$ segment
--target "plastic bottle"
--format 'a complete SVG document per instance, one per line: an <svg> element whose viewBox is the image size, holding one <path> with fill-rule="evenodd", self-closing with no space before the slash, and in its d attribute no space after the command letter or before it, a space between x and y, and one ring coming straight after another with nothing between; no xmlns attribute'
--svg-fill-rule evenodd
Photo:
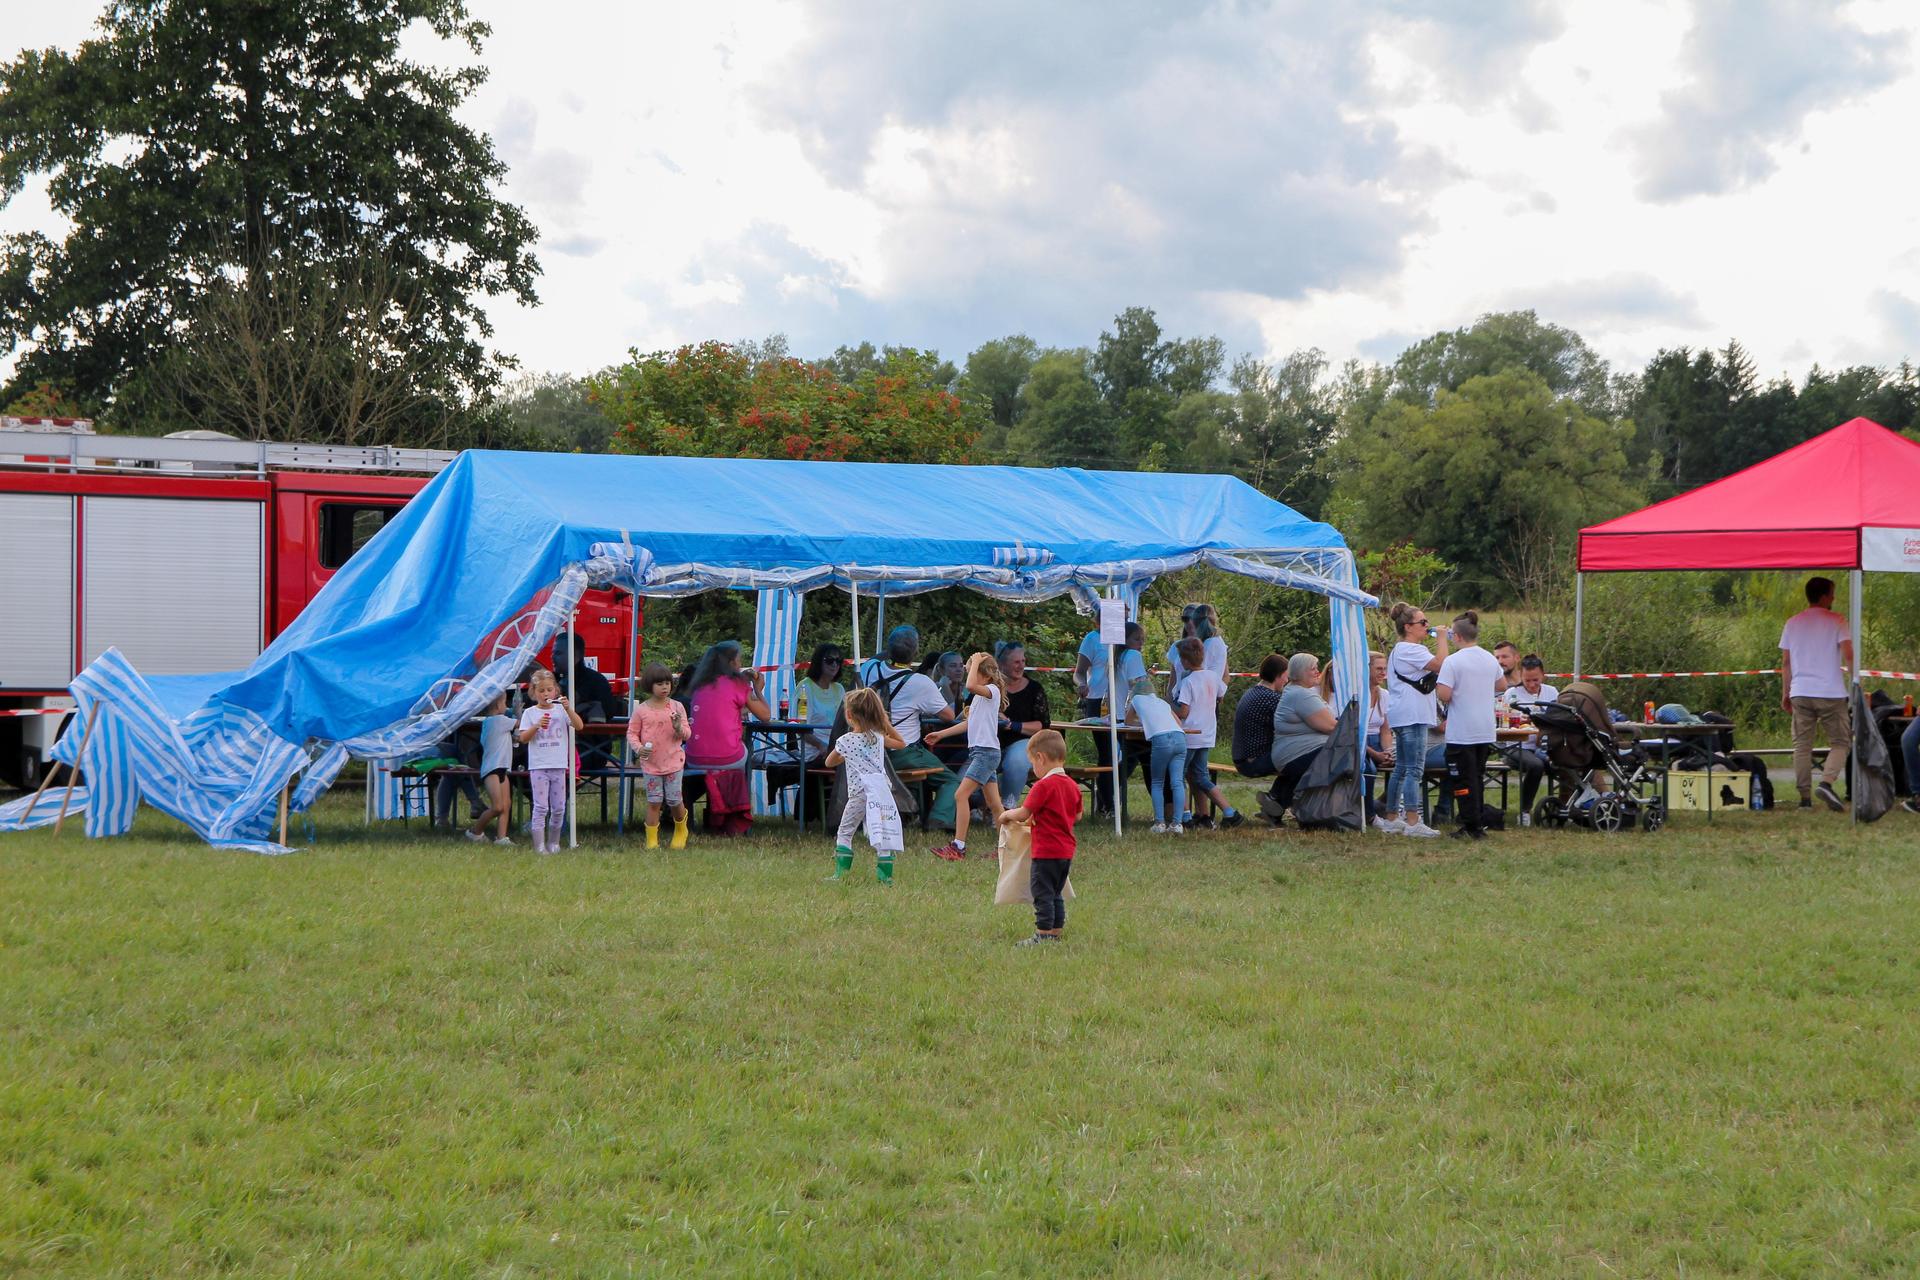
<svg viewBox="0 0 1920 1280"><path fill-rule="evenodd" d="M1903 715L1911 718L1914 714L1915 701L1912 694L1907 694L1903 701Z"/></svg>
<svg viewBox="0 0 1920 1280"><path fill-rule="evenodd" d="M1649 700L1644 703L1645 723L1650 724L1655 723L1656 715L1655 703Z"/></svg>

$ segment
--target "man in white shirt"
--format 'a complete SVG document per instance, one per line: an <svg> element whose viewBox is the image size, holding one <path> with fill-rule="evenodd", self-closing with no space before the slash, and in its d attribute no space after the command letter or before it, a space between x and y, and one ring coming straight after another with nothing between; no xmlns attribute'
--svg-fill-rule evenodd
<svg viewBox="0 0 1920 1280"><path fill-rule="evenodd" d="M1447 709L1445 752L1449 786L1461 826L1454 834L1456 838L1483 839L1485 834L1483 822L1485 765L1496 738L1494 710L1497 696L1505 691L1506 683L1497 658L1477 644L1477 614L1470 610L1454 620L1450 631L1456 646L1440 667L1435 693Z"/></svg>
<svg viewBox="0 0 1920 1280"><path fill-rule="evenodd" d="M905 746L887 753L895 770L930 768L942 770L933 780L933 795L928 822L950 830L954 824L954 796L959 780L922 741L922 716L954 721L957 715L930 678L914 669L921 639L913 626L901 625L888 633L885 664L876 662L862 667L862 682L880 692L889 705L891 719Z"/></svg>
<svg viewBox="0 0 1920 1280"><path fill-rule="evenodd" d="M1524 827L1530 826L1532 809L1546 771L1546 760L1538 735L1522 742L1510 744L1501 748L1502 757L1521 775L1519 824ZM1557 702L1558 690L1544 682L1544 662L1538 655L1530 654L1517 659L1511 669L1503 662L1509 686L1501 698L1510 709Z"/></svg>
<svg viewBox="0 0 1920 1280"><path fill-rule="evenodd" d="M1786 621L1781 638L1783 688L1782 707L1791 715L1794 770L1801 808L1809 808L1814 793L1834 812L1845 807L1834 785L1845 769L1851 737L1846 674L1854 665L1852 642L1846 621L1832 609L1836 587L1830 579L1818 576L1809 580L1804 590L1810 606ZM1819 785L1813 786L1812 753L1816 727L1824 734L1829 749Z"/></svg>

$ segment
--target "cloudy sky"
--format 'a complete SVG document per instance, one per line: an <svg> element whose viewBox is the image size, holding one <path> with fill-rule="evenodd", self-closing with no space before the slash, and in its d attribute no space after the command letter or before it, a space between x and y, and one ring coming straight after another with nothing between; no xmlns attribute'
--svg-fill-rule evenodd
<svg viewBox="0 0 1920 1280"><path fill-rule="evenodd" d="M702 6L595 0L471 0L495 30L485 54L492 78L465 110L512 168L508 192L541 227L541 307L496 309L499 344L536 370L582 371L680 341L786 333L802 355L869 338L963 355L985 339L1022 331L1047 344L1088 344L1121 306L1151 305L1172 333L1220 333L1234 350L1389 358L1410 340L1494 309L1530 307L1579 331L1612 361L1636 367L1662 345L1746 343L1765 373L1920 356L1920 177L1912 158L1920 115L1920 5L1898 0L1835 5L1814 0L1351 0L1347 3L830 3L754 0ZM71 44L86 34L92 3L0 0L4 44ZM56 225L32 188L0 214L0 229Z"/></svg>

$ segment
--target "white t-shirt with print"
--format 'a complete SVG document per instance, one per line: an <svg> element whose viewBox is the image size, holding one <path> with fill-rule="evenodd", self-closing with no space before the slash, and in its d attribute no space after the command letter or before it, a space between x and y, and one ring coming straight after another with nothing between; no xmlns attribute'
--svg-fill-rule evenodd
<svg viewBox="0 0 1920 1280"><path fill-rule="evenodd" d="M1184 728L1198 731L1187 735L1187 749L1211 749L1216 743L1218 729L1217 704L1226 691L1224 680L1209 668L1203 668L1187 675L1175 693L1175 701L1188 707Z"/></svg>
<svg viewBox="0 0 1920 1280"><path fill-rule="evenodd" d="M1437 683L1452 690L1446 718L1445 741L1448 745L1488 745L1495 741L1495 687L1504 675L1498 661L1491 653L1476 644L1456 650L1445 659L1440 669Z"/></svg>
<svg viewBox="0 0 1920 1280"><path fill-rule="evenodd" d="M528 707L520 716L519 731L523 733L537 725L543 716L550 716L549 723L528 741L528 769L566 769L569 765L567 746L568 721L565 709L556 704L545 712L537 705Z"/></svg>
<svg viewBox="0 0 1920 1280"><path fill-rule="evenodd" d="M1809 607L1787 621L1778 647L1789 655L1791 670L1790 697L1842 698L1848 695L1841 659L1840 645L1851 638L1848 623L1836 612L1827 608Z"/></svg>

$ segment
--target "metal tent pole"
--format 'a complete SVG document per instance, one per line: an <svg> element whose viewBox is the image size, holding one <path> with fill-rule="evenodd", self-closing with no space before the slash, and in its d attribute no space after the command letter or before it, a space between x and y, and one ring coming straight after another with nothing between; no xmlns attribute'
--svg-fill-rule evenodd
<svg viewBox="0 0 1920 1280"><path fill-rule="evenodd" d="M1853 690L1857 691L1860 685L1860 672L1863 665L1862 654L1862 608L1863 574L1862 569L1856 568L1850 571L1850 631L1852 646L1851 682ZM1849 742L1848 771L1848 798L1851 823L1857 826L1858 820L1857 796L1860 781L1858 753L1855 742ZM1856 737L1849 717L1850 733Z"/></svg>
<svg viewBox="0 0 1920 1280"><path fill-rule="evenodd" d="M1121 760L1118 729L1123 703L1116 681L1115 646L1106 646L1108 702L1108 729L1110 749L1113 818L1116 837L1123 834L1121 799Z"/></svg>
<svg viewBox="0 0 1920 1280"><path fill-rule="evenodd" d="M572 723L572 714L564 717L567 727L567 760L569 789L568 828L569 848L577 848L577 750ZM576 706L574 668L575 664L575 634L574 613L570 612L567 625L567 711L573 712Z"/></svg>
<svg viewBox="0 0 1920 1280"><path fill-rule="evenodd" d="M1576 572L1575 623L1575 631L1572 668L1574 679L1581 679L1583 671L1584 573Z"/></svg>
<svg viewBox="0 0 1920 1280"><path fill-rule="evenodd" d="M883 636L885 625L885 602L884 583L876 588L875 598L876 618L875 640L873 648L876 655L882 650L884 641Z"/></svg>
<svg viewBox="0 0 1920 1280"><path fill-rule="evenodd" d="M862 660L860 648L860 631L858 593L857 583L853 575L853 567L850 563L848 572L852 628L853 655L856 674L856 681L860 680L860 668Z"/></svg>

